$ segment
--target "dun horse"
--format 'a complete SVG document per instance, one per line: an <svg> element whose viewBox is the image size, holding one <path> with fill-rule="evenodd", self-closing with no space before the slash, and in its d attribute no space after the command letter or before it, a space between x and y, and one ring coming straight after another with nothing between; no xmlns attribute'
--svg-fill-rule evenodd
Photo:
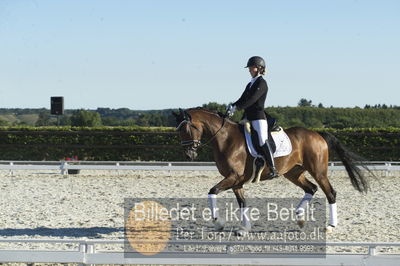
<svg viewBox="0 0 400 266"><path fill-rule="evenodd" d="M221 230L223 226L216 207L217 195L225 190L232 189L240 207L242 219L241 228L237 233L249 231L252 226L244 214L247 208L243 190L243 186L253 175L253 158L248 151L243 134L240 129L240 125L228 119L221 115L202 108L193 108L184 111L180 109L180 114L175 114L182 145L187 158L192 160L197 157L197 149L202 145L200 140L204 137L209 138L208 142L212 147L216 165L220 173L224 178L217 184L209 190L208 197L213 216L214 225L217 230ZM325 194L329 203L330 215L327 230L332 231L337 224L336 193L328 179L328 167L329 149L334 149L346 168L352 184L359 192L367 192L368 184L360 169L356 164L357 156L347 150L332 134L312 131L301 127L293 127L285 130L292 144L292 152L287 156L274 158L279 175L283 176L304 190L305 194L296 210L297 220L300 227L304 224L304 207L310 202L318 187L306 178L304 174L307 170ZM261 175L260 181L267 179L269 170L266 166Z"/></svg>

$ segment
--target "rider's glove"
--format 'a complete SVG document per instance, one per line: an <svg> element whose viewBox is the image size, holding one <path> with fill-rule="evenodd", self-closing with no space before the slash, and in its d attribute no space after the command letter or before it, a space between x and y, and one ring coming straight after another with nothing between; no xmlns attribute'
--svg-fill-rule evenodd
<svg viewBox="0 0 400 266"><path fill-rule="evenodd" d="M236 109L236 106L231 104L230 103L227 107L227 109L226 109L228 117L234 116L233 115Z"/></svg>

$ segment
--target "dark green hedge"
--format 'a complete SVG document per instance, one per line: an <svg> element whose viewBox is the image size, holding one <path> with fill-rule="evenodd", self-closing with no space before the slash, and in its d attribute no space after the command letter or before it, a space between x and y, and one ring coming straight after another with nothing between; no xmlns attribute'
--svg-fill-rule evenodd
<svg viewBox="0 0 400 266"><path fill-rule="evenodd" d="M369 128L359 129L356 128L352 129L333 130L333 129L326 130L332 133L344 144L352 151L362 156L367 160L382 161L400 161L400 128Z"/></svg>
<svg viewBox="0 0 400 266"><path fill-rule="evenodd" d="M313 127L342 129L351 128L371 128L394 127L400 127L400 109L381 109L341 108L326 108L304 107L270 107L265 109L270 115L276 118L283 127L300 126L309 128Z"/></svg>
<svg viewBox="0 0 400 266"><path fill-rule="evenodd" d="M77 156L82 160L131 160L180 161L185 160L182 150L179 144L180 140L173 128L125 127L108 127L92 128L64 127L60 128L54 127L39 128L27 127L2 127L0 131L0 160L61 160L67 157ZM318 129L332 132L349 148L369 160L376 160L385 161L389 160L400 161L400 128L373 129L344 129L340 130L326 129ZM212 154L210 147L205 147L199 151L199 161L213 161Z"/></svg>

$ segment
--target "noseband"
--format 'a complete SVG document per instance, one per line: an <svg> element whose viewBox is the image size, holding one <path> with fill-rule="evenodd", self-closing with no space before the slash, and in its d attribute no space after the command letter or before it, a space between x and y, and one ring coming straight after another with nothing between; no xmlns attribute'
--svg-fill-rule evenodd
<svg viewBox="0 0 400 266"><path fill-rule="evenodd" d="M189 146L191 145L194 150L198 148L201 144L201 142L202 141L193 139L194 140L191 140L181 141L181 145L184 146ZM179 131L181 128L185 123L191 127L195 128L196 130L200 131L196 126L191 123L192 122L185 119L177 126L176 131ZM192 135L190 130L190 135Z"/></svg>
<svg viewBox="0 0 400 266"><path fill-rule="evenodd" d="M201 145L201 141L199 140L189 140L187 141L181 141L181 145L183 146L187 146L192 145L192 148L196 149Z"/></svg>

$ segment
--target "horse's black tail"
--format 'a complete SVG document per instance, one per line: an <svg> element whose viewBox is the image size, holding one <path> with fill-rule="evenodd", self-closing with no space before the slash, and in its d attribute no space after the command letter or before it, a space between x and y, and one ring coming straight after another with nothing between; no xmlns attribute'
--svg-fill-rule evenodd
<svg viewBox="0 0 400 266"><path fill-rule="evenodd" d="M318 132L325 140L327 142L329 149L333 149L337 154L342 162L350 178L351 182L355 189L356 189L360 192L367 192L369 188L368 182L359 166L367 170L370 174L371 172L365 164L365 160L360 156L346 149L334 135L328 132Z"/></svg>

